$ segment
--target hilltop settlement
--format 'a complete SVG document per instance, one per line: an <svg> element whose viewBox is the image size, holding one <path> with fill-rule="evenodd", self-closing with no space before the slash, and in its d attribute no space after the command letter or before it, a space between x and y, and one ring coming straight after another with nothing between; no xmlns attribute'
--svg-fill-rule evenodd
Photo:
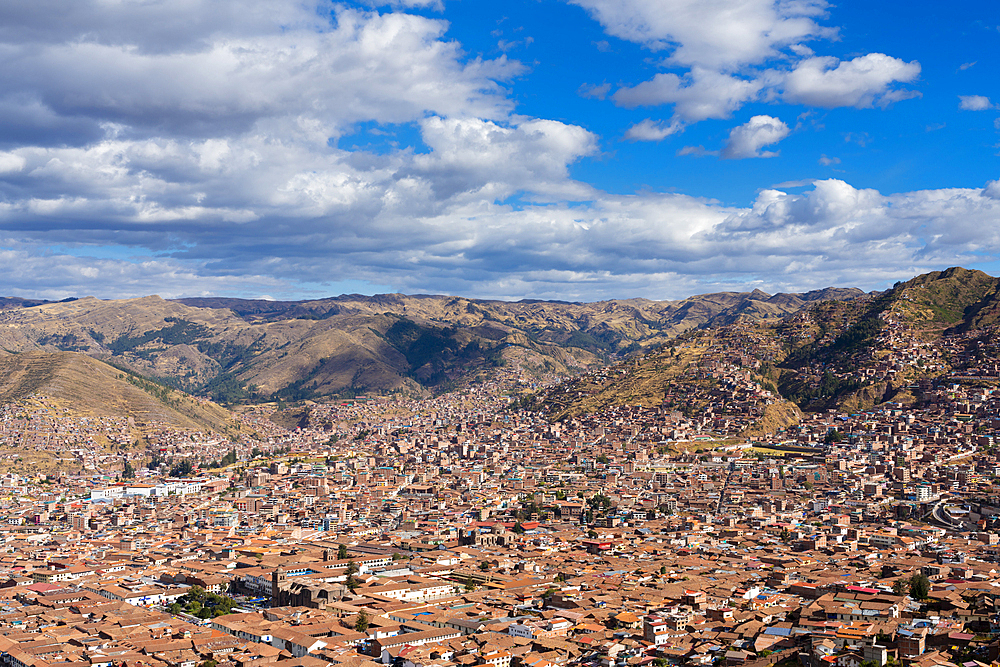
<svg viewBox="0 0 1000 667"><path fill-rule="evenodd" d="M0 407L0 534L0 655L6 667L450 667L677 666L781 667L1000 666L1000 372L988 285L956 314L939 305L939 280L955 281L954 273L901 286L888 294L817 304L770 321L741 319L698 330L569 378L507 362L431 398L394 393L236 406L227 433L117 415L83 415L40 388Z"/></svg>

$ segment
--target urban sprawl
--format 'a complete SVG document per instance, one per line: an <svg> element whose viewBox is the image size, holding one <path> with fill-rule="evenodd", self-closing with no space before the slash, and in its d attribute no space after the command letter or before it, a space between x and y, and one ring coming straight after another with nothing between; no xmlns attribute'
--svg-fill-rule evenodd
<svg viewBox="0 0 1000 667"><path fill-rule="evenodd" d="M0 556L0 653L6 667L366 667L378 664L400 667L519 667L665 665L868 667L887 665L970 667L995 664L1000 656L1000 497L994 482L1000 471L993 435L1000 430L1000 394L946 378L915 383L920 409L890 403L862 412L824 411L767 436L736 438L775 398L745 372L750 361L729 349L678 380L692 383L657 405L625 406L551 423L538 413L518 410L520 392L539 388L519 370L500 368L494 378L430 400L374 397L316 403L293 430L270 420L275 406L251 406L238 413L241 435L231 438L143 423L143 447L134 446L135 422L122 418L72 416L41 394L0 410L0 461L6 466L0 490L4 551ZM42 454L76 472L27 471L23 464ZM875 372L887 374L921 356L913 349ZM593 371L595 382L616 370ZM716 378L709 391L698 380Z"/></svg>

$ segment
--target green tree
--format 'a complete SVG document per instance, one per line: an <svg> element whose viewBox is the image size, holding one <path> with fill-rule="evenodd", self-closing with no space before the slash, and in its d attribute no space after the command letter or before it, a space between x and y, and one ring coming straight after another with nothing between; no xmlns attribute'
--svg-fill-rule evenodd
<svg viewBox="0 0 1000 667"><path fill-rule="evenodd" d="M368 614L363 610L358 613L355 623L354 627L356 631L361 632L366 632L370 624L370 618Z"/></svg>
<svg viewBox="0 0 1000 667"><path fill-rule="evenodd" d="M344 560L348 559L348 551L346 545L342 544L338 544L338 554L337 556L338 560Z"/></svg>
<svg viewBox="0 0 1000 667"><path fill-rule="evenodd" d="M786 542L791 538L791 533L787 527L783 527L779 535L782 542Z"/></svg>
<svg viewBox="0 0 1000 667"><path fill-rule="evenodd" d="M126 479L135 478L135 472L130 462L126 458L123 470L122 477Z"/></svg>
<svg viewBox="0 0 1000 667"><path fill-rule="evenodd" d="M358 573L359 569L356 563L353 560L349 562L346 570L347 576L345 584L352 594L355 592L360 585L360 580L354 575Z"/></svg>
<svg viewBox="0 0 1000 667"><path fill-rule="evenodd" d="M171 467L170 472L171 477L181 478L190 476L194 469L191 461L187 459L183 459L181 462Z"/></svg>
<svg viewBox="0 0 1000 667"><path fill-rule="evenodd" d="M922 573L916 573L909 578L909 589L910 597L919 600L925 600L930 590L930 582L927 576Z"/></svg>
<svg viewBox="0 0 1000 667"><path fill-rule="evenodd" d="M895 581L892 588L894 594L899 595L904 595L908 593L909 587L909 583L904 578L900 578Z"/></svg>

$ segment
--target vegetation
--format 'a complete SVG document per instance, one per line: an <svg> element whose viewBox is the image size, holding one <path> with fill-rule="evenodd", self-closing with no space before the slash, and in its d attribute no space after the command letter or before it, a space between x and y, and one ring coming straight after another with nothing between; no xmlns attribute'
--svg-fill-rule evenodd
<svg viewBox="0 0 1000 667"><path fill-rule="evenodd" d="M160 329L146 332L134 337L126 335L121 336L106 345L113 355L120 356L128 352L134 352L139 348L155 341L168 345L188 344L193 343L211 334L207 327L188 321L167 316L164 321L172 324L170 326ZM138 356L148 356L148 353L142 353Z"/></svg>
<svg viewBox="0 0 1000 667"><path fill-rule="evenodd" d="M908 579L909 596L917 600L922 600L926 599L930 591L930 582L927 576L922 573L915 573Z"/></svg>
<svg viewBox="0 0 1000 667"><path fill-rule="evenodd" d="M194 467L189 459L185 458L171 467L169 473L171 477L181 478L190 476L194 472Z"/></svg>
<svg viewBox="0 0 1000 667"><path fill-rule="evenodd" d="M169 606L168 610L175 614L182 612L203 619L209 619L228 614L237 606L236 601L229 597L207 592L199 586L192 586L187 593Z"/></svg>

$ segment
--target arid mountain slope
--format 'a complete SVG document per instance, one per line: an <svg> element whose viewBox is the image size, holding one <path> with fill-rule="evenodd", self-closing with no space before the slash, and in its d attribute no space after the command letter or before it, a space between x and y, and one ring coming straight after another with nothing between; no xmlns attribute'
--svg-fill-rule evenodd
<svg viewBox="0 0 1000 667"><path fill-rule="evenodd" d="M56 303L10 301L0 312L0 347L10 352L72 351L107 360L189 391L229 402L257 398L309 398L350 393L400 391L417 395L443 389L462 379L505 364L516 364L534 372L568 374L603 364L608 356L658 346L683 331L744 320L770 320L826 299L855 299L864 295L859 289L829 289L805 294L717 293L676 301L634 299L589 303L526 301L514 303L443 296L351 295L306 302L277 302L211 298L168 301L155 296L106 302L91 297Z"/></svg>
<svg viewBox="0 0 1000 667"><path fill-rule="evenodd" d="M783 402L781 425L793 418L797 410L864 410L885 402L914 403L928 399L936 383L945 382L995 386L1000 372L999 280L982 272L957 268L921 275L881 293L850 300L819 300L781 318L717 317L696 335L684 334L663 349L553 387L529 403L558 420L618 406L633 405L655 406L683 404L685 411L712 410L733 381L755 400L763 400L774 415L776 405Z"/></svg>
<svg viewBox="0 0 1000 667"><path fill-rule="evenodd" d="M202 430L223 433L235 428L230 413L222 407L130 374L82 354L69 352L50 353L36 351L20 354L0 354L0 403L6 404L38 394L45 395L76 416L108 416L131 417L137 430L148 424L161 424L176 428Z"/></svg>

